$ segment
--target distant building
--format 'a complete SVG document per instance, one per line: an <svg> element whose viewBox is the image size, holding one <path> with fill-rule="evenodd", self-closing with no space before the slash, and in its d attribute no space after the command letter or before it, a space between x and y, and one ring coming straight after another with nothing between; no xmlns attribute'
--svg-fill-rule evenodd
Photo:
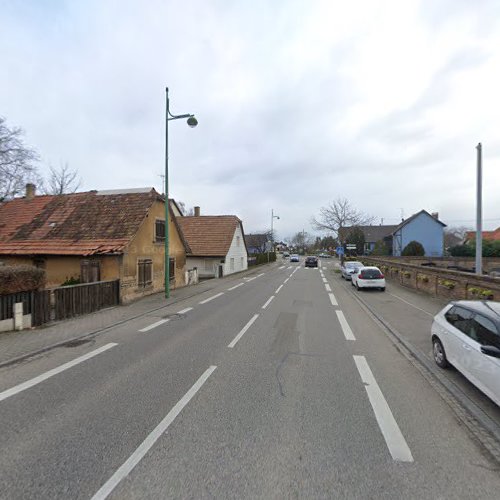
<svg viewBox="0 0 500 500"><path fill-rule="evenodd" d="M245 241L247 248L248 254L252 255L257 254L265 253L269 248L268 241L268 235L264 233L265 234L249 234L245 235Z"/></svg>
<svg viewBox="0 0 500 500"><path fill-rule="evenodd" d="M482 238L483 240L492 241L499 241L500 239L500 227L492 231L483 231L482 234ZM465 236L464 243L474 242L476 238L476 231L466 231Z"/></svg>

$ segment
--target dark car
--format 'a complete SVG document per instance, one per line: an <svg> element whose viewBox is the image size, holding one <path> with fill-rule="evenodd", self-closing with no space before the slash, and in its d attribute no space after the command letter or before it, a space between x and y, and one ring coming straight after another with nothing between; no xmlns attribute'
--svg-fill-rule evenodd
<svg viewBox="0 0 500 500"><path fill-rule="evenodd" d="M305 267L318 267L318 258L314 256L307 256L305 260Z"/></svg>

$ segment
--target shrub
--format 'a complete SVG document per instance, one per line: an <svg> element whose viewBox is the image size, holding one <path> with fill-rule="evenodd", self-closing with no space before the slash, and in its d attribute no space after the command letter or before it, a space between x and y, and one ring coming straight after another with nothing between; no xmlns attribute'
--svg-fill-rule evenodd
<svg viewBox="0 0 500 500"><path fill-rule="evenodd" d="M389 248L386 243L382 240L378 240L375 244L372 253L372 255L377 256L388 256L389 254Z"/></svg>
<svg viewBox="0 0 500 500"><path fill-rule="evenodd" d="M420 243L416 241L410 241L403 250L402 252L402 256L424 256L425 252L424 248L421 243Z"/></svg>
<svg viewBox="0 0 500 500"><path fill-rule="evenodd" d="M21 265L17 266L0 266L0 295L36 290L44 287L46 282L45 270L27 265Z"/></svg>
<svg viewBox="0 0 500 500"><path fill-rule="evenodd" d="M451 290L451 289L455 288L456 283L452 281L444 279L439 279L438 282L438 284L446 288Z"/></svg>
<svg viewBox="0 0 500 500"><path fill-rule="evenodd" d="M68 286L77 285L81 283L80 279L79 278L71 277L69 278L67 278L60 286L65 287L63 286Z"/></svg>

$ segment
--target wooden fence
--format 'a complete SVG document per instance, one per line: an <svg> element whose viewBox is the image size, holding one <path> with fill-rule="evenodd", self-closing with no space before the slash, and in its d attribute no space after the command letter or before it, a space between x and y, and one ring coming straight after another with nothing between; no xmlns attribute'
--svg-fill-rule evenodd
<svg viewBox="0 0 500 500"><path fill-rule="evenodd" d="M23 302L23 313L32 315L31 326L38 326L53 320L61 320L89 313L119 304L120 296L120 279L111 281L104 281L30 292L24 292L0 296L0 320L13 318L14 303Z"/></svg>

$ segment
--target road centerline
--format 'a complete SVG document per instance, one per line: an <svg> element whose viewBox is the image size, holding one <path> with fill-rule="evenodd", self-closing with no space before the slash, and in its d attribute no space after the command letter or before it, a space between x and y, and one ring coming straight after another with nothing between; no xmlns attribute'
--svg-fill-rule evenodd
<svg viewBox="0 0 500 500"><path fill-rule="evenodd" d="M283 284L282 284L276 289L275 294L279 293L280 289L281 290L283 286Z"/></svg>
<svg viewBox="0 0 500 500"><path fill-rule="evenodd" d="M227 289L229 291L231 291L239 287L244 285L246 283L240 283L232 287Z"/></svg>
<svg viewBox="0 0 500 500"><path fill-rule="evenodd" d="M270 297L262 307L262 309L266 309L267 307L270 303L275 297L274 295Z"/></svg>
<svg viewBox="0 0 500 500"><path fill-rule="evenodd" d="M333 306L338 306L338 303L333 293L329 292L331 293L328 293L330 301Z"/></svg>
<svg viewBox="0 0 500 500"><path fill-rule="evenodd" d="M179 313L176 314L184 314L194 309L192 308L194 307L189 307L184 309L183 309L177 312Z"/></svg>
<svg viewBox="0 0 500 500"><path fill-rule="evenodd" d="M0 393L0 402L21 392L34 386L66 370L75 366L100 354L118 345L117 343L108 343L108 344L66 363L48 371L38 376L4 391Z"/></svg>
<svg viewBox="0 0 500 500"><path fill-rule="evenodd" d="M259 316L259 314L255 314L247 323L233 340L227 347L229 348L233 348L236 344L246 332L252 325Z"/></svg>
<svg viewBox="0 0 500 500"><path fill-rule="evenodd" d="M353 355L353 357L362 381L365 385L369 400L375 414L376 419L391 455L395 461L408 462L413 462L414 460L410 450L402 433L382 392L364 356Z"/></svg>
<svg viewBox="0 0 500 500"><path fill-rule="evenodd" d="M111 477L93 496L91 500L105 500L121 481L129 474L148 452L156 442L164 433L184 408L196 394L205 383L217 367L211 365L201 376L189 390L176 404L168 413L164 418L146 438L125 462L119 468Z"/></svg>

